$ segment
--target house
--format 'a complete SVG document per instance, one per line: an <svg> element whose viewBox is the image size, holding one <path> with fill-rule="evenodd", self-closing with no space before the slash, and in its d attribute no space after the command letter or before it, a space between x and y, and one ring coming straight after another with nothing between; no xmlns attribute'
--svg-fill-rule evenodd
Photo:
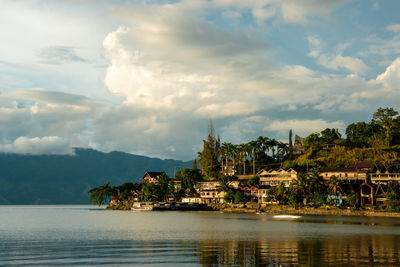
<svg viewBox="0 0 400 267"><path fill-rule="evenodd" d="M366 181L367 175L367 171L362 171L352 168L337 168L333 169L324 169L320 174L325 180L329 180L333 176L337 177L340 180L361 180Z"/></svg>
<svg viewBox="0 0 400 267"><path fill-rule="evenodd" d="M372 207L381 205L382 204L387 200L386 196L386 192L384 188L384 184L380 183L376 184L372 183L371 184L367 183L364 183L361 187L361 205L364 206L368 206Z"/></svg>
<svg viewBox="0 0 400 267"><path fill-rule="evenodd" d="M225 175L227 176L231 176L235 175L236 170L235 169L233 166L223 166L221 171L220 172L220 173Z"/></svg>
<svg viewBox="0 0 400 267"><path fill-rule="evenodd" d="M209 181L205 181L197 182L194 187L194 188L198 194L199 194L201 199L201 203L209 204L212 203L224 203L224 197L226 193L220 190L220 185L219 181L211 180Z"/></svg>
<svg viewBox="0 0 400 267"><path fill-rule="evenodd" d="M262 186L258 185L252 186L246 185L244 186L240 186L238 189L243 191L245 196L246 196L252 200L249 201L254 202L262 203L265 202L267 197L267 193L268 187L266 186Z"/></svg>
<svg viewBox="0 0 400 267"><path fill-rule="evenodd" d="M371 182L376 183L376 182L393 181L400 181L400 173L391 173L387 171L383 173L381 173L378 169L375 173L371 173L369 174L371 181Z"/></svg>
<svg viewBox="0 0 400 267"><path fill-rule="evenodd" d="M202 203L206 204L215 203L223 203L225 202L224 198L226 194L226 192L218 190L219 189L204 189L200 191L201 204Z"/></svg>
<svg viewBox="0 0 400 267"><path fill-rule="evenodd" d="M178 179L176 178L174 179L170 179L169 183L170 187L171 189L172 187L173 192L179 192L182 188L182 179Z"/></svg>
<svg viewBox="0 0 400 267"><path fill-rule="evenodd" d="M214 180L210 180L208 181L202 181L198 182L194 185L194 189L198 192L202 191L203 190L215 189L219 188L220 185L219 181Z"/></svg>
<svg viewBox="0 0 400 267"><path fill-rule="evenodd" d="M148 171L150 172L146 172L141 179L143 181L141 182L148 183L157 183L159 176L163 174L165 172L152 172Z"/></svg>
<svg viewBox="0 0 400 267"><path fill-rule="evenodd" d="M181 202L188 203L202 203L201 200L200 194L196 194L192 196L188 196L182 197Z"/></svg>
<svg viewBox="0 0 400 267"><path fill-rule="evenodd" d="M225 202L224 198L226 194L226 192L220 190L220 181L211 180L209 181L205 181L197 182L194 187L194 188L198 194L199 194L201 199L201 203L207 203L205 204L214 203L223 203ZM231 180L228 185L233 188L235 189L239 188L239 184L240 184L239 180L235 179L236 180Z"/></svg>
<svg viewBox="0 0 400 267"><path fill-rule="evenodd" d="M297 172L291 168L287 170L280 169L278 170L272 170L272 169L267 171L263 169L256 174L260 177L260 185L269 186L276 186L280 184L280 183L284 183L285 187L289 187L291 183L295 180L297 180Z"/></svg>
<svg viewBox="0 0 400 267"><path fill-rule="evenodd" d="M322 145L322 149L325 150L329 150L327 151L331 150L331 149L336 147L336 144L334 143L325 143Z"/></svg>

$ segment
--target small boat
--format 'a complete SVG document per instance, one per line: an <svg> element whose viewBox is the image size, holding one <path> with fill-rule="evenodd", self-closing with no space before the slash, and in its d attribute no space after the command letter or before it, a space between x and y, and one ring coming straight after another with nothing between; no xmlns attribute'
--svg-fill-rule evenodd
<svg viewBox="0 0 400 267"><path fill-rule="evenodd" d="M296 219L301 218L301 216L291 215L277 215L273 216L273 218L282 219Z"/></svg>
<svg viewBox="0 0 400 267"><path fill-rule="evenodd" d="M154 206L154 204L153 203L141 202L136 202L132 205L131 210L136 211L149 211L153 210Z"/></svg>

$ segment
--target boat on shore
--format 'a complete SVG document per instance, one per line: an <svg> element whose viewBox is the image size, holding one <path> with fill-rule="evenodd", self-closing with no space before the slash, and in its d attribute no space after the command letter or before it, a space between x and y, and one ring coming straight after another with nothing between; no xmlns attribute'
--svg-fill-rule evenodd
<svg viewBox="0 0 400 267"><path fill-rule="evenodd" d="M273 216L273 218L280 219L297 219L301 217L302 216L292 215L277 215Z"/></svg>
<svg viewBox="0 0 400 267"><path fill-rule="evenodd" d="M154 203L150 202L136 202L132 204L131 210L136 211L150 211L154 209Z"/></svg>

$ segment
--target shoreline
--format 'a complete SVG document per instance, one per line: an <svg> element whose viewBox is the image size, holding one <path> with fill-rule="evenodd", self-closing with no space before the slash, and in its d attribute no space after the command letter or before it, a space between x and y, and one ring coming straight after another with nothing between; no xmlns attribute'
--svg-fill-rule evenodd
<svg viewBox="0 0 400 267"><path fill-rule="evenodd" d="M323 208L311 208L311 207L296 209L283 206L279 206L271 208L269 207L265 209L243 208L237 208L229 207L220 209L215 211L226 213L253 213L262 214L285 215L299 215L332 216L348 216L371 217L400 217L400 212L388 212L382 211L364 210L342 209L335 208L331 209Z"/></svg>
<svg viewBox="0 0 400 267"><path fill-rule="evenodd" d="M237 205L229 205L211 204L205 209L193 209L195 210L212 212L225 213L247 213L260 214L283 215L303 215L326 216L347 216L370 217L391 217L400 218L400 212L396 212L367 210L344 209L329 207L331 208L324 208L304 207L296 209L288 206L267 206L259 208L254 206L247 207L243 204ZM105 208L111 210L131 210L131 206L127 207L126 206L117 208L118 207L110 205ZM170 211L194 211L189 209L156 209L154 210L167 212Z"/></svg>

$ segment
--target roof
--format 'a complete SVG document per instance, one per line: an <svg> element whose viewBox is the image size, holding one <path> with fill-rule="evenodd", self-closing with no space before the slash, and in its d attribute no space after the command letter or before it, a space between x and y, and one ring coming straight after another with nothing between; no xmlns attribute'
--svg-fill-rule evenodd
<svg viewBox="0 0 400 267"><path fill-rule="evenodd" d="M359 162L352 164L351 167L358 169L368 169L373 167L375 165L371 162Z"/></svg>
<svg viewBox="0 0 400 267"><path fill-rule="evenodd" d="M164 173L165 172L151 172L150 171L146 172L143 176L142 179L145 178L146 175L150 176L152 178L159 178L157 177Z"/></svg>
<svg viewBox="0 0 400 267"><path fill-rule="evenodd" d="M363 173L365 172L366 174L366 171L355 169L357 168L331 168L327 169L324 169L320 172L322 173L327 172L354 172Z"/></svg>
<svg viewBox="0 0 400 267"><path fill-rule="evenodd" d="M271 169L267 171L264 169L260 170L257 174L258 175L277 174L297 174L297 172L291 168L290 168L287 170L282 169L276 170Z"/></svg>

